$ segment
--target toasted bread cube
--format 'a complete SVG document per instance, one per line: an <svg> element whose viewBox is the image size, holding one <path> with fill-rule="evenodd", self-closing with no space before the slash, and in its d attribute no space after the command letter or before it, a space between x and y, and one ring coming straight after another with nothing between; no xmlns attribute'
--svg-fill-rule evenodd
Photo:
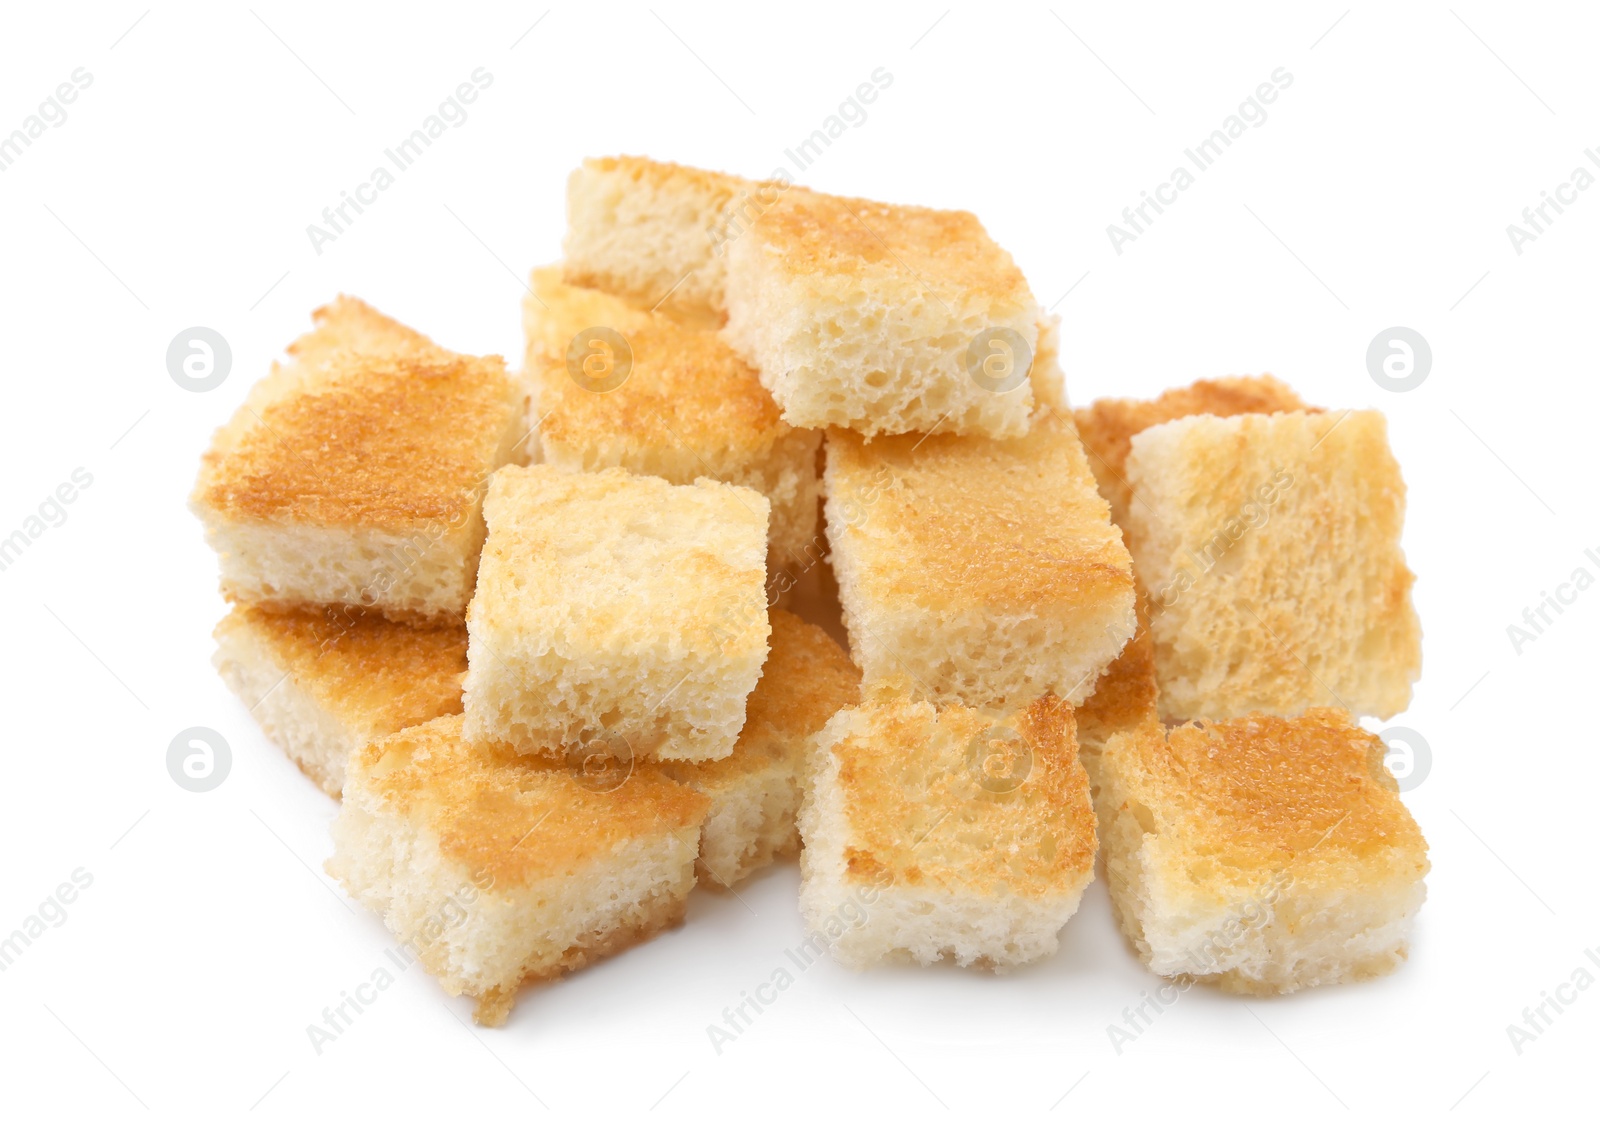
<svg viewBox="0 0 1600 1121"><path fill-rule="evenodd" d="M935 431L1003 437L1025 434L1035 400L1027 370L1040 348L1041 311L1013 260L970 213L891 205L796 191L783 198L727 246L727 336L760 372L788 422L799 427L845 427L867 434Z"/></svg>
<svg viewBox="0 0 1600 1121"><path fill-rule="evenodd" d="M1076 423L1102 494L1110 501L1114 523L1124 526L1132 494L1126 479L1126 461L1133 436L1155 425L1193 415L1237 416L1247 414L1321 410L1307 406L1291 388L1273 376L1267 375L1198 380L1189 386L1167 390L1154 400L1105 398L1075 412Z"/></svg>
<svg viewBox="0 0 1600 1121"><path fill-rule="evenodd" d="M775 571L803 554L817 534L819 432L788 426L757 376L714 332L683 325L660 313L635 308L615 296L562 283L558 269L536 269L524 308L529 344L526 368L536 385L532 415L543 462L568 470L594 471L613 466L687 485L702 476L749 487L767 496L771 504L769 567ZM580 349L580 355L600 354L606 368L620 358L628 362L619 385L606 378L592 383L580 365L575 373L568 361L570 351L594 328L606 329L621 336L627 352L621 356Z"/></svg>
<svg viewBox="0 0 1600 1121"><path fill-rule="evenodd" d="M856 969L887 960L913 960L925 966L943 958L1002 970L1046 957L1056 950L1058 932L1075 911L1093 873L1096 839L1088 782L1077 756L1072 708L1050 695L1011 715L913 700L901 681L868 686L860 705L838 713L816 738L800 820L803 839L801 908L813 941L828 944L835 959Z"/></svg>
<svg viewBox="0 0 1600 1121"><path fill-rule="evenodd" d="M1426 846L1417 825L1400 801L1396 782L1384 763L1384 742L1355 725L1343 710L1320 708L1293 719L1258 715L1217 723L1197 721L1162 734L1159 725L1114 735L1101 756L1102 841L1111 896L1121 924L1150 969L1163 976L1190 975L1238 992L1273 993L1376 976L1404 961L1411 922L1425 896Z"/></svg>
<svg viewBox="0 0 1600 1121"><path fill-rule="evenodd" d="M351 758L340 812L333 825L334 854L326 866L354 898L382 916L408 961L419 960L450 994L476 997L478 1022L492 1026L503 1023L522 983L553 978L633 945L681 921L694 879L693 862L710 799L666 778L644 763L602 784L563 763L519 754L505 745L472 743L462 737L461 716L446 716L373 742Z"/></svg>
<svg viewBox="0 0 1600 1121"><path fill-rule="evenodd" d="M1136 612L1138 629L1098 681L1093 692L1075 709L1078 748L1093 785L1099 785L1095 762L1112 735L1147 725L1160 725L1157 705L1158 691L1155 669L1154 647L1149 628L1148 603L1142 588L1137 588Z"/></svg>
<svg viewBox="0 0 1600 1121"><path fill-rule="evenodd" d="M1196 717L1223 719L1258 711L1291 716L1313 705L1333 704L1358 714L1388 718L1405 709L1420 671L1420 628L1409 594L1413 580L1400 547L1405 491L1380 412L1348 412L1189 417L1150 428L1133 438L1126 466L1134 497L1125 527L1140 579L1149 591L1162 718L1170 723Z"/></svg>
<svg viewBox="0 0 1600 1121"><path fill-rule="evenodd" d="M484 531L480 507L484 487L493 469L515 458L525 433L525 396L498 357L474 358L452 354L351 297L343 297L315 313L316 329L289 347L290 360L256 385L230 422L215 434L190 502L220 558L223 593L232 601L286 607L330 604L370 607L398 620L460 618L470 597Z"/></svg>
<svg viewBox="0 0 1600 1121"><path fill-rule="evenodd" d="M837 711L858 701L860 674L841 647L822 630L783 610L770 611L770 652L760 680L748 699L745 723L731 756L709 763L662 763L663 773L709 796L713 803L701 837L700 863L708 874L708 886L727 888L799 846L796 823L809 741Z"/></svg>
<svg viewBox="0 0 1600 1121"><path fill-rule="evenodd" d="M1132 562L1097 490L1069 416L1045 411L1027 436L1004 440L946 435L881 437L868 442L850 431L829 432L824 485L828 536L853 657L870 683L903 672L925 696L972 705L1025 704L1048 691L1074 704L1093 691L1097 679L1136 629Z"/></svg>
<svg viewBox="0 0 1600 1121"><path fill-rule="evenodd" d="M655 308L715 327L725 318L726 242L789 190L789 185L780 181L763 182L636 157L587 159L569 178L567 198L568 230L564 245L564 277L569 283L605 290L645 308Z"/></svg>
<svg viewBox="0 0 1600 1121"><path fill-rule="evenodd" d="M1107 745L1116 735L1163 736L1165 729L1159 717L1153 643L1149 629L1147 598L1141 587L1138 591L1138 630L1096 685L1095 692L1075 709L1079 755L1088 776L1098 819L1099 836L1104 837L1113 824L1103 793L1106 782L1103 757Z"/></svg>
<svg viewBox="0 0 1600 1121"><path fill-rule="evenodd" d="M370 741L422 722L461 711L462 679L466 671L467 632L461 621L417 626L391 622L376 614L347 608L318 608L270 611L254 607L237 607L216 626L214 664L232 691L247 705L267 736L331 796L340 797L348 757Z"/></svg>
<svg viewBox="0 0 1600 1121"><path fill-rule="evenodd" d="M704 479L686 487L616 469L578 474L543 465L502 468L492 479L484 506L489 531L468 616L469 644L464 706L466 735L475 740L505 741L527 753L590 742L595 736L620 737L636 757L706 761L729 756L745 719L745 701L762 673L769 631L764 580L769 501L750 489Z"/></svg>

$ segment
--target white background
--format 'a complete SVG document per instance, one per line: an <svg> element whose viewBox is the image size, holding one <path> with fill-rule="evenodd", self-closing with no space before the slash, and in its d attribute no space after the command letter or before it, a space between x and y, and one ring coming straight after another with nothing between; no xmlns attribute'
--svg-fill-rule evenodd
<svg viewBox="0 0 1600 1121"><path fill-rule="evenodd" d="M1600 991L1587 991L1518 1056L1505 1030L1600 948L1593 856L1597 740L1592 721L1600 590L1591 589L1518 654L1506 628L1600 549L1595 497L1595 255L1600 189L1589 190L1518 256L1505 229L1600 146L1592 14L1575 7L1273 5L1208 14L1144 3L1124 9L823 5L632 8L512 6L421 14L263 1L263 5L8 5L0 31L0 132L9 132L79 66L94 82L0 178L5 390L0 537L16 529L79 466L94 482L1 578L8 722L0 807L0 936L22 923L78 867L94 877L65 915L0 975L0 1111L295 1116L346 1110L654 1111L689 1116L975 1114L1274 1110L1317 1116L1378 1110L1499 1116L1590 1094ZM696 893L683 929L522 1000L506 1029L485 1032L415 968L318 1057L305 1028L382 963L389 937L321 874L334 806L266 741L209 667L217 574L185 502L206 440L320 303L349 291L457 349L520 356L520 277L559 255L565 175L585 155L627 152L764 175L880 66L894 83L800 180L851 195L974 210L1062 316L1071 397L1148 395L1199 376L1272 370L1321 405L1383 408L1410 490L1405 543L1425 632L1424 674L1403 724L1431 744L1434 766L1408 800L1432 847L1433 870L1408 965L1377 982L1257 1002L1192 990L1119 1056L1105 1029L1154 984L1116 932L1098 882L1048 963L1001 978L951 969L811 970L720 1056L705 1033L802 938L792 865L757 878L736 899ZM450 132L319 257L304 231L479 66L494 82ZM1269 112L1120 256L1105 232L1279 66L1294 79ZM213 793L189 794L167 776L167 743L193 724L218 729L233 747L232 774ZM200 323L232 344L233 373L208 394L176 386L163 357L175 333ZM1396 323L1424 333L1435 361L1423 386L1394 394L1368 377L1367 344Z"/></svg>

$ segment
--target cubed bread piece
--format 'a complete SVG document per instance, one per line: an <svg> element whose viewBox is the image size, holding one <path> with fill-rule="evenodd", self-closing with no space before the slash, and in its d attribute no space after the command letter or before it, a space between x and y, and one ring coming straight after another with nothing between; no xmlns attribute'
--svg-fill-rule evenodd
<svg viewBox="0 0 1600 1121"><path fill-rule="evenodd" d="M1197 717L1223 719L1256 711L1293 715L1312 705L1336 705L1361 715L1389 718L1406 708L1421 666L1420 627L1410 599L1413 579L1400 548L1405 488L1389 447L1383 415L1372 411L1189 417L1147 429L1133 438L1126 466L1134 497L1125 527L1139 577L1149 593L1162 718L1171 722Z"/></svg>
<svg viewBox="0 0 1600 1121"><path fill-rule="evenodd" d="M419 959L450 994L476 997L479 1023L502 1024L523 982L550 979L625 948L681 921L693 882L698 835L711 800L638 763L620 784L597 784L562 763L519 754L505 745L473 743L462 738L461 716L446 716L373 742L351 758L341 810L333 825L334 854L326 866L353 897L382 916L408 962Z"/></svg>
<svg viewBox="0 0 1600 1121"><path fill-rule="evenodd" d="M1102 494L1111 504L1113 522L1125 526L1131 494L1125 475L1125 465L1132 438L1151 426L1193 415L1233 416L1246 414L1320 410L1307 406L1291 388L1270 374L1200 380L1187 387L1171 389L1152 400L1105 398L1075 412L1077 427Z"/></svg>
<svg viewBox="0 0 1600 1121"><path fill-rule="evenodd" d="M1069 411L1064 372L1060 365L1060 317L1041 310L1038 322L1038 343L1028 375L1036 406L1058 411Z"/></svg>
<svg viewBox="0 0 1600 1121"><path fill-rule="evenodd" d="M818 735L808 766L808 788L799 819L803 840L801 906L814 945L824 941L839 962L858 968L887 960L913 960L926 965L942 958L1004 970L1049 956L1093 875L1096 836L1087 778L1077 756L1072 708L1049 695L1011 715L913 700L901 681L867 686L860 705L839 712Z"/></svg>
<svg viewBox="0 0 1600 1121"><path fill-rule="evenodd" d="M792 188L782 181L758 181L636 157L589 158L569 177L567 198L568 230L564 245L566 280L571 283L606 290L645 308L656 308L715 327L725 317L726 244Z"/></svg>
<svg viewBox="0 0 1600 1121"><path fill-rule="evenodd" d="M1112 735L1150 724L1160 727L1157 705L1158 692L1154 664L1154 649L1149 629L1147 597L1139 587L1136 600L1137 630L1107 670L1096 682L1094 692L1076 708L1076 736L1080 753L1093 785L1097 785L1096 759Z"/></svg>
<svg viewBox="0 0 1600 1121"><path fill-rule="evenodd" d="M525 395L498 357L474 358L451 353L352 298L344 297L315 312L316 329L289 347L290 360L258 383L206 452L191 503L220 559L223 592L231 601L284 607L331 604L374 608L392 619L460 618L470 597L484 531L480 508L484 486L495 468L514 459L525 436Z"/></svg>
<svg viewBox="0 0 1600 1121"><path fill-rule="evenodd" d="M1219 723L1200 721L1175 727L1166 736L1148 726L1113 736L1100 757L1102 834L1109 888L1120 922L1149 968L1163 976L1191 975L1239 992L1274 993L1370 977L1387 972L1405 958L1411 922L1425 896L1426 845L1416 823L1402 804L1380 739L1363 731L1342 710L1318 708L1295 718L1256 715Z"/></svg>
<svg viewBox="0 0 1600 1121"><path fill-rule="evenodd" d="M859 672L836 642L820 629L781 609L771 610L770 652L760 680L748 699L745 724L731 756L710 763L662 763L665 774L711 797L712 807L701 837L700 861L708 875L707 886L727 888L799 846L796 816L801 797L806 756L810 740L837 711L859 700Z"/></svg>
<svg viewBox="0 0 1600 1121"><path fill-rule="evenodd" d="M1035 399L1029 376L1044 318L1020 270L971 214L796 192L787 194L727 248L727 336L758 371L790 423L799 427L845 427L869 434L936 431L1001 437L1025 434Z"/></svg>
<svg viewBox="0 0 1600 1121"><path fill-rule="evenodd" d="M869 682L904 672L925 696L973 705L1024 704L1049 691L1075 704L1087 695L1136 628L1131 560L1095 486L1069 416L1044 410L1027 436L1006 440L947 435L880 437L868 442L855 433L835 429L828 434L825 482L828 536L853 657Z"/></svg>
<svg viewBox="0 0 1600 1121"><path fill-rule="evenodd" d="M1102 838L1112 825L1102 793L1106 781L1103 771L1102 755L1111 738L1125 734L1162 737L1165 729L1158 715L1158 693L1154 663L1154 648L1149 629L1147 598L1141 586L1137 591L1138 629L1099 681L1093 694L1075 709L1079 755L1089 779Z"/></svg>
<svg viewBox="0 0 1600 1121"><path fill-rule="evenodd" d="M536 386L532 410L542 462L566 469L592 471L614 466L686 485L703 476L756 489L771 502L769 567L775 571L803 555L817 533L819 432L788 426L755 373L715 332L686 326L662 314L634 308L614 295L564 284L558 268L535 270L523 310L529 340L527 369ZM592 380L583 363L596 361L599 380ZM594 335L596 328L621 337L621 347L614 337Z"/></svg>
<svg viewBox="0 0 1600 1121"><path fill-rule="evenodd" d="M415 626L388 621L376 614L348 608L309 608L275 612L253 607L237 607L216 626L213 662L229 688L245 702L267 736L331 796L340 796L348 757L371 740L461 710L462 679L466 671L467 632L461 621Z"/></svg>
<svg viewBox="0 0 1600 1121"><path fill-rule="evenodd" d="M470 639L464 703L466 734L474 740L504 741L527 753L587 742L597 736L620 737L635 757L705 761L730 755L745 718L745 701L763 671L769 631L764 583L769 501L754 490L704 479L686 487L612 468L590 474L540 466L509 466L494 474L484 506L489 531L467 620Z"/></svg>

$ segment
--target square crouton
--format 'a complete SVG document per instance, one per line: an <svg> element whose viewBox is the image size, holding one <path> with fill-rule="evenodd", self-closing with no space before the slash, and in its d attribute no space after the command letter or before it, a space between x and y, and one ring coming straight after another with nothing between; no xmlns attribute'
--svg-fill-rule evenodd
<svg viewBox="0 0 1600 1121"><path fill-rule="evenodd" d="M757 181L638 157L588 158L568 180L564 278L570 283L608 291L644 308L658 308L680 317L715 327L725 319L726 243L792 188L782 181Z"/></svg>
<svg viewBox="0 0 1600 1121"><path fill-rule="evenodd" d="M816 739L800 821L803 836L801 910L813 935L828 942L835 960L858 969L884 960L912 960L926 965L943 958L1002 970L1049 956L1093 874L1096 838L1087 777L1077 757L1072 708L1049 695L1012 716L914 700L893 682L866 687L861 705L835 715Z"/></svg>
<svg viewBox="0 0 1600 1121"><path fill-rule="evenodd" d="M1348 411L1186 418L1149 428L1133 438L1125 468L1134 493L1125 528L1140 579L1151 596L1151 621L1163 719L1228 718L1256 711L1293 715L1313 705L1333 705L1386 719L1405 709L1420 671L1420 628L1409 593L1413 580L1400 547L1405 490L1381 413Z"/></svg>
<svg viewBox="0 0 1600 1121"><path fill-rule="evenodd" d="M484 506L488 529L474 598L468 611L469 649L464 703L466 735L475 740L504 741L527 753L618 737L636 757L706 761L730 755L745 718L745 701L761 675L769 631L764 583L769 503L753 490L703 479L688 487L615 469L579 474L541 465L503 468L492 479Z"/></svg>
<svg viewBox="0 0 1600 1121"><path fill-rule="evenodd" d="M550 979L625 948L681 921L694 879L693 862L709 799L639 764L619 782L596 783L562 763L518 754L505 745L472 743L461 736L461 716L447 716L368 744L350 760L341 810L333 825L334 854L326 866L353 897L382 916L410 961L418 959L450 994L477 998L477 1021L489 1026L503 1023L523 982Z"/></svg>
<svg viewBox="0 0 1600 1121"><path fill-rule="evenodd" d="M1026 433L1035 398L1030 376L1044 316L1018 267L971 213L891 205L796 191L785 197L727 246L727 336L758 370L789 423L801 427L845 427L867 434L935 431L1003 437Z"/></svg>
<svg viewBox="0 0 1600 1121"><path fill-rule="evenodd" d="M1160 726L1157 704L1158 692L1154 658L1154 648L1149 629L1147 600L1142 588L1138 588L1136 604L1137 628L1134 635L1096 683L1094 692L1075 708L1076 736L1079 752L1094 788L1099 786L1097 767L1098 756L1112 736L1144 726Z"/></svg>
<svg viewBox="0 0 1600 1121"><path fill-rule="evenodd" d="M223 594L233 601L284 607L330 604L371 607L399 621L461 616L470 598L484 531L480 507L484 488L493 469L515 458L525 433L525 396L499 359L454 355L354 299L343 297L315 313L316 329L289 347L290 360L256 385L230 422L215 434L190 502L220 559Z"/></svg>
<svg viewBox="0 0 1600 1121"><path fill-rule="evenodd" d="M415 626L388 621L375 614L347 608L309 608L278 612L252 607L237 607L216 626L213 662L230 689L246 703L268 737L331 796L340 796L347 759L369 741L440 716L461 713L462 678L467 670L467 632L461 621Z"/></svg>
<svg viewBox="0 0 1600 1121"><path fill-rule="evenodd" d="M1425 896L1426 845L1416 824L1399 799L1397 784L1384 763L1385 744L1355 725L1341 709L1314 709L1295 719L1259 715L1218 723L1195 721L1162 735L1159 726L1113 736L1100 757L1102 840L1111 895L1122 926L1151 970L1163 976L1194 976L1240 992L1274 993L1380 975L1405 959L1411 922Z"/></svg>
<svg viewBox="0 0 1600 1121"><path fill-rule="evenodd" d="M1248 414L1322 410L1307 406L1291 388L1271 375L1200 379L1189 386L1167 390L1153 400L1105 398L1075 412L1078 430L1102 494L1111 504L1113 522L1124 527L1132 494L1125 477L1126 461L1133 436L1155 425L1193 415L1234 416Z"/></svg>
<svg viewBox="0 0 1600 1121"><path fill-rule="evenodd" d="M775 571L802 556L817 534L819 432L788 426L757 376L715 332L684 325L662 314L635 308L614 295L564 284L555 268L536 270L523 308L528 337L527 371L536 386L532 412L542 462L568 470L594 471L612 466L686 485L703 476L748 487L766 495L771 504L769 567Z"/></svg>
<svg viewBox="0 0 1600 1121"><path fill-rule="evenodd" d="M796 824L809 741L837 711L858 701L860 674L837 643L822 630L781 609L771 610L770 652L761 677L747 703L745 723L731 756L709 763L661 763L663 773L709 796L713 803L701 837L700 859L712 887L730 887L780 856L795 851L800 843Z"/></svg>
<svg viewBox="0 0 1600 1121"><path fill-rule="evenodd" d="M853 432L829 432L824 483L828 534L852 655L869 682L904 673L928 697L973 705L1024 704L1049 691L1074 704L1094 690L1096 680L1135 630L1133 565L1095 484L1068 416L1044 410L1027 436L1006 440L950 435L880 437L869 442Z"/></svg>

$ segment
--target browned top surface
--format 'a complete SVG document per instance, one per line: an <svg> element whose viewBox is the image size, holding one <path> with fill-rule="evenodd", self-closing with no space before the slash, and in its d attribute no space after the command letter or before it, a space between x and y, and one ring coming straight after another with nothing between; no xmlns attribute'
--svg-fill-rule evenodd
<svg viewBox="0 0 1600 1121"><path fill-rule="evenodd" d="M1229 866L1240 869L1287 867L1291 860L1314 851L1328 858L1340 853L1363 855L1395 848L1421 856L1426 850L1419 828L1400 802L1395 782L1384 764L1384 742L1353 724L1343 711L1324 707L1291 719L1258 715L1217 723L1198 721L1171 729L1165 740L1148 741L1142 749L1151 801L1183 845L1200 853L1225 852Z"/></svg>
<svg viewBox="0 0 1600 1121"><path fill-rule="evenodd" d="M849 828L845 857L850 879L985 894L1006 892L1033 898L1058 892L1086 878L1091 870L1097 842L1087 776L1078 758L1071 707L1047 695L1001 726L1014 732L996 731L996 717L956 705L940 709L926 702L913 702L895 685L870 686L846 734L831 750L840 762L839 782Z"/></svg>
<svg viewBox="0 0 1600 1121"><path fill-rule="evenodd" d="M875 438L869 443L850 431L830 430L827 437L829 526L842 526L864 591L873 599L914 603L930 611L975 604L1003 612L1029 611L1042 601L1093 601L1131 593L1132 563L1090 472L1069 418L1041 411L1027 436L1003 441L974 436L908 434Z"/></svg>
<svg viewBox="0 0 1600 1121"><path fill-rule="evenodd" d="M461 739L461 716L445 716L371 743L351 761L351 782L367 787L397 814L414 815L437 840L445 857L460 862L476 873L486 871L498 887L579 874L605 863L616 848L632 840L676 832L692 849L711 802L707 797L668 779L648 763L635 762L632 773L613 791L592 790L563 764L517 753L507 745L472 745Z"/></svg>
<svg viewBox="0 0 1600 1121"><path fill-rule="evenodd" d="M464 624L413 626L391 622L377 615L336 607L275 611L238 606L218 626L218 636L241 629L267 645L277 663L324 708L371 735L382 735L461 710L462 677L466 670L467 633Z"/></svg>
<svg viewBox="0 0 1600 1121"><path fill-rule="evenodd" d="M585 657L606 649L694 651L743 658L756 648L765 651L768 628L764 586L769 502L751 489L703 479L685 487L615 468L586 474L541 465L503 467L492 478L484 506L488 530L469 616L473 629L544 636L562 657Z"/></svg>
<svg viewBox="0 0 1600 1121"><path fill-rule="evenodd" d="M445 351L355 299L343 298L316 313L319 327L290 346L291 364L275 370L217 437L204 459L194 502L203 509L223 519L404 530L441 522L460 523L475 506L509 427L516 423L521 399L498 357L472 358Z"/></svg>
<svg viewBox="0 0 1600 1121"><path fill-rule="evenodd" d="M755 181L725 173L695 168L666 161L659 161L645 157L624 155L612 157L592 157L585 160L584 165L588 170L599 173L620 175L659 188L668 188L674 186L689 187L703 193L730 198L742 190L758 185Z"/></svg>
<svg viewBox="0 0 1600 1121"><path fill-rule="evenodd" d="M1104 398L1075 411L1079 432L1098 474L1111 473L1118 477L1125 477L1125 463L1133 437L1147 428L1187 416L1207 414L1220 416L1293 411L1321 411L1307 406L1289 386L1270 375L1198 380L1189 386L1171 389L1152 400Z"/></svg>
<svg viewBox="0 0 1600 1121"><path fill-rule="evenodd" d="M692 458L723 463L730 457L746 460L765 454L790 429L755 370L738 357L717 332L685 325L669 316L638 309L611 295L562 283L555 268L535 272L536 290L544 306L525 305L531 360L542 364L534 373L540 380L539 404L541 437L574 448L616 452L613 460L625 463L627 453L646 448L688 449ZM596 327L609 328L622 336L631 355L631 370L619 387L598 393L568 374L568 349L579 332Z"/></svg>
<svg viewBox="0 0 1600 1121"><path fill-rule="evenodd" d="M359 298L341 294L328 304L314 310L312 316L315 327L289 345L286 352L295 360L304 364L311 364L339 350L352 350L369 353L415 348L437 348L429 337L380 312Z"/></svg>
<svg viewBox="0 0 1600 1121"><path fill-rule="evenodd" d="M946 299L976 296L1014 309L1034 304L1024 276L1010 255L993 241L977 218L969 212L903 206L794 190L764 215L747 235L780 254L773 263L794 277L863 277L869 275L895 275L909 288L920 291L926 287Z"/></svg>

